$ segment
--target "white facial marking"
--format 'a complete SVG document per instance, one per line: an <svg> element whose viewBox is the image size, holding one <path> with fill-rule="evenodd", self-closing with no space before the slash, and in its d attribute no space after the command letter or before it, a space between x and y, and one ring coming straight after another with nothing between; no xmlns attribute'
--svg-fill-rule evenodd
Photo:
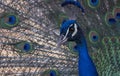
<svg viewBox="0 0 120 76"><path fill-rule="evenodd" d="M69 26L72 27L74 25L72 24Z"/></svg>
<svg viewBox="0 0 120 76"><path fill-rule="evenodd" d="M66 39L69 32L69 28L68 28L66 33L63 39L64 41ZM70 27L74 25L72 24L71 24Z"/></svg>
<svg viewBox="0 0 120 76"><path fill-rule="evenodd" d="M73 32L72 37L76 35L74 34L76 34L78 30L77 29L77 25L75 23L74 26L75 31ZM69 28L68 28L66 33L63 39L64 41L66 39L69 32ZM70 26L71 28L73 25L72 23Z"/></svg>
<svg viewBox="0 0 120 76"><path fill-rule="evenodd" d="M63 39L64 41L66 39L69 32L69 29L67 29L67 31Z"/></svg>
<svg viewBox="0 0 120 76"><path fill-rule="evenodd" d="M76 34L78 30L77 31L77 26L78 25L74 24L74 28L75 30L72 35L72 37L76 35L74 34Z"/></svg>

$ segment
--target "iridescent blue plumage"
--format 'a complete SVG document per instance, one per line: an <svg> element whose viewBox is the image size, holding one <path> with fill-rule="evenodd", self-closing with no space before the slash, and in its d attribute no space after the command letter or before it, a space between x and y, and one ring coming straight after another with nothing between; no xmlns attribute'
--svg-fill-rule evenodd
<svg viewBox="0 0 120 76"><path fill-rule="evenodd" d="M120 19L120 13L117 13L116 16L117 19Z"/></svg>
<svg viewBox="0 0 120 76"><path fill-rule="evenodd" d="M99 2L99 0L90 0L90 4L93 6L97 6Z"/></svg>
<svg viewBox="0 0 120 76"><path fill-rule="evenodd" d="M16 17L12 15L13 16L9 16L8 20L8 24L11 24L12 25L16 23Z"/></svg>
<svg viewBox="0 0 120 76"><path fill-rule="evenodd" d="M95 41L99 40L98 39L98 36L93 36L92 40Z"/></svg>
<svg viewBox="0 0 120 76"><path fill-rule="evenodd" d="M111 18L107 21L111 24L115 24L116 22L115 18Z"/></svg>
<svg viewBox="0 0 120 76"><path fill-rule="evenodd" d="M77 50L79 54L79 61L78 66L79 64L78 68L79 66L79 76L98 76L98 74L95 66L93 62L88 53L87 45L86 40L80 27L75 20L67 20L63 22L60 29L60 35L61 35L65 36L63 38L64 41L65 37L66 36L67 41L72 41L76 42L75 50ZM72 34L75 33L75 34L73 37ZM78 32L75 32L76 31ZM67 37L66 35L67 34Z"/></svg>
<svg viewBox="0 0 120 76"><path fill-rule="evenodd" d="M69 29L69 25L75 23L77 21L73 20L65 20L62 22L62 26L60 30L60 34L61 32L62 34L66 32L67 30L68 27Z"/></svg>
<svg viewBox="0 0 120 76"><path fill-rule="evenodd" d="M24 52L28 52L31 48L31 45L29 43L25 43L23 49L26 51Z"/></svg>
<svg viewBox="0 0 120 76"><path fill-rule="evenodd" d="M72 4L76 6L81 9L82 12L84 12L84 9L81 5L79 1L75 0L66 0L60 5L63 7L69 4Z"/></svg>
<svg viewBox="0 0 120 76"><path fill-rule="evenodd" d="M55 71L53 70L50 71L50 76L57 76Z"/></svg>

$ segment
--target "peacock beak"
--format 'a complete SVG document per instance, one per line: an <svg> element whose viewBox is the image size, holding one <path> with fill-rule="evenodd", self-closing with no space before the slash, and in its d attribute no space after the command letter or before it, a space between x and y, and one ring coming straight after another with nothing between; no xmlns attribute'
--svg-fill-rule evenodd
<svg viewBox="0 0 120 76"><path fill-rule="evenodd" d="M62 35L59 36L61 37L59 37L57 45L58 47L67 42L68 38L66 36Z"/></svg>

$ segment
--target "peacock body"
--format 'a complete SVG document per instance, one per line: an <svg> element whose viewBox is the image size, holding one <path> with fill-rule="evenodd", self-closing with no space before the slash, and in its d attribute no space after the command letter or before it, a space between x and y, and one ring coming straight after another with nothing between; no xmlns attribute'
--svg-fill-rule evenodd
<svg viewBox="0 0 120 76"><path fill-rule="evenodd" d="M0 0L0 75L3 76L54 76L55 74L58 76L78 76L78 53L74 51L73 47L76 45L74 42L65 43L68 45L64 45L59 48L57 48L57 41L59 37L59 32L60 26L63 20L68 19L70 15L74 14L78 16L76 20L82 29L84 34L87 41L89 53L93 61L96 66L99 76L120 76L120 21L120 1L118 0L78 0L81 4L81 5L84 9L84 15L79 8L73 7L68 10L69 6L65 8L61 7L61 3L65 0ZM71 12L71 10L76 10L76 12Z"/></svg>

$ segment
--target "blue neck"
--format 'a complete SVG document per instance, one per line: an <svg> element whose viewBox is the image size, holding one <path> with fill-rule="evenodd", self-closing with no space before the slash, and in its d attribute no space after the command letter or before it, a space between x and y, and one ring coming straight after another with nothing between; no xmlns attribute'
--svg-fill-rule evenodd
<svg viewBox="0 0 120 76"><path fill-rule="evenodd" d="M79 69L78 67L79 71L79 76L98 76L98 74L95 66L93 62L88 53L87 44L85 39L83 35L83 37L81 43L77 43L77 46L76 44L75 48L79 53L79 63L78 61Z"/></svg>

